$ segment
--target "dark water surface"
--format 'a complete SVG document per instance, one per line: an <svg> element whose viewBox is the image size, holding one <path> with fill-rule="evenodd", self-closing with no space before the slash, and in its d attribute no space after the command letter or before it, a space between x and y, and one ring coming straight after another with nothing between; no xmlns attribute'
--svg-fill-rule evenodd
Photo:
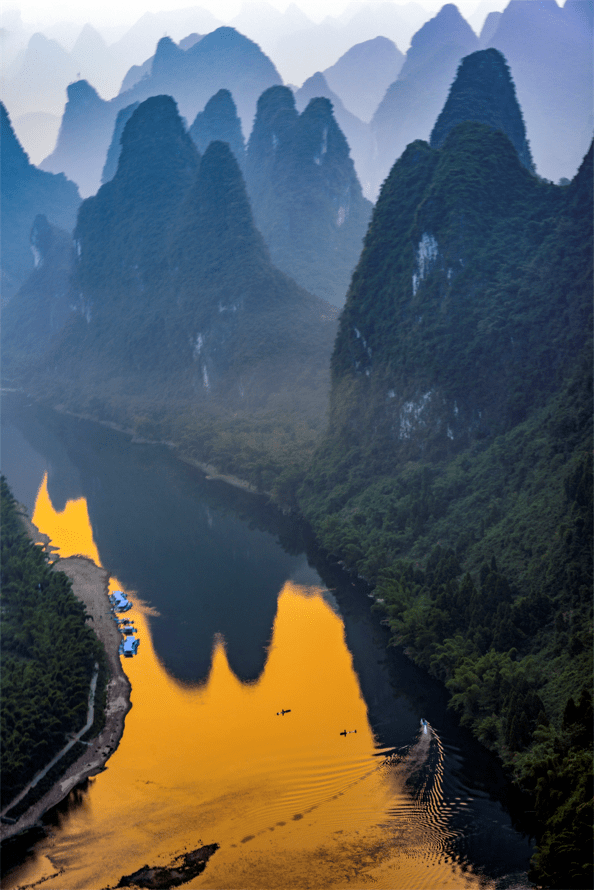
<svg viewBox="0 0 594 890"><path fill-rule="evenodd" d="M183 851L212 841L221 844L204 873L184 886L228 888L373 887L395 888L529 887L525 874L532 849L500 804L507 792L495 761L462 730L447 711L444 691L395 650L386 650L387 634L370 608L370 599L334 566L326 564L304 540L298 528L260 499L210 479L179 461L164 447L133 444L129 437L97 425L50 412L13 393L2 396L2 470L15 494L62 554L85 553L97 559L134 601L132 616L142 638L138 656L123 661L132 684L132 703L122 742L104 771L51 815L52 831L12 865L2 882L6 890L42 883L43 888L101 890L145 864L166 864ZM420 734L420 717L427 718L433 732Z"/></svg>

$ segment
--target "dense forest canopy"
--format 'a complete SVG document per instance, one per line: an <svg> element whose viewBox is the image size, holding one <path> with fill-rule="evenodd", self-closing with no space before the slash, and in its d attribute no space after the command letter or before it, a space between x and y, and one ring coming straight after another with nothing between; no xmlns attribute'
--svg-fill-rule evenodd
<svg viewBox="0 0 594 890"><path fill-rule="evenodd" d="M330 427L295 498L324 547L371 583L397 644L452 691L451 705L484 744L499 753L518 786L532 797L539 850L533 862L532 879L549 887L587 887L591 885L592 784L592 150L571 185L561 187L539 181L524 168L504 134L476 123L457 125L437 152L421 141L408 146L382 189L341 320L333 356Z"/></svg>
<svg viewBox="0 0 594 890"><path fill-rule="evenodd" d="M87 624L84 606L73 593L71 582L64 573L53 569L43 548L33 543L25 531L16 501L3 476L1 482L1 634L2 638L1 661L2 683L1 714L2 763L1 768L1 800L4 808L34 776L66 744L69 735L82 729L86 721L90 684L95 665L105 658L103 647Z"/></svg>

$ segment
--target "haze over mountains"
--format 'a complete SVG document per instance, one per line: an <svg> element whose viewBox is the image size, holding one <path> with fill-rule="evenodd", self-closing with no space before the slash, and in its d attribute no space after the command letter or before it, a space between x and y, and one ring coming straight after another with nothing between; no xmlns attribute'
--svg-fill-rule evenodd
<svg viewBox="0 0 594 890"><path fill-rule="evenodd" d="M562 8L553 0L543 3L515 0L507 5L495 1L482 3L470 18L472 29L450 3L435 14L414 3L360 5L315 24L293 5L282 14L266 3L246 7L228 23L247 38L257 42L282 80L297 87L318 72L323 73L329 90L339 97L344 109L360 119L349 127L337 102L335 112L351 146L357 171L367 196L375 201L379 185L407 143L417 138L427 138L445 98L461 57L485 45L500 49L510 66L525 118L538 173L554 181L574 174L585 151L592 127L591 88L592 7L589 0L568 0ZM120 84L133 89L142 78L151 82L150 92L141 90L113 109L112 127L119 109L150 94L171 93L178 101L182 115L193 119L218 88L230 89L243 122L244 138L249 139L257 96L243 100L231 82L219 82L209 95L203 95L186 109L183 81L189 75L176 68L174 59L189 61L200 40L222 24L209 11L196 8L172 13L147 13L117 41L89 25L58 43L59 29L31 36L29 49L25 40L27 32L17 16L6 14L3 43L9 64L4 75L4 99L19 137L37 164L51 154L69 84L84 78L104 101L113 100ZM169 37L169 72L153 71L157 45L165 32ZM78 183L85 194L98 187L105 157L97 161L93 181ZM65 171L64 147L59 147L48 168L55 172L55 161ZM99 154L107 151L112 133L102 139ZM291 52L300 70L290 66ZM404 51L407 58L398 72ZM181 80L175 86L167 77ZM370 121L371 133L364 131Z"/></svg>
<svg viewBox="0 0 594 890"><path fill-rule="evenodd" d="M270 249L273 262L305 288L337 306L343 305L353 269L361 250L372 207L363 196L345 138L334 118L331 102L321 97L311 99L299 115L292 92L286 87L271 87L260 98L253 130L247 147L246 180L256 222Z"/></svg>
<svg viewBox="0 0 594 890"><path fill-rule="evenodd" d="M272 63L253 42L229 28L219 28L184 51L167 36L159 40L149 76L143 78L126 91L108 102L104 101L85 80L68 86L68 99L55 151L42 162L42 168L50 171L67 170L79 184L83 195L88 196L97 190L117 115L121 109L156 94L172 95L178 103L183 116L192 121L214 94L222 88L230 90L239 112L248 128L254 114L257 98L269 86L282 81Z"/></svg>
<svg viewBox="0 0 594 890"><path fill-rule="evenodd" d="M117 399L133 391L149 402L217 405L264 406L273 392L278 403L300 399L296 381L302 379L316 404L327 390L327 358L335 333L336 310L302 290L272 266L264 240L255 227L240 168L227 144L212 141L201 158L170 96L156 96L138 105L124 127L116 175L82 205L74 234L77 257L69 298L69 322L50 344L53 367L62 369L56 379L67 394L75 366L85 385L92 398ZM32 285L7 307L7 322L15 354L32 346L27 331L17 347L20 312L31 313L32 299L49 303Z"/></svg>
<svg viewBox="0 0 594 890"><path fill-rule="evenodd" d="M4 309L2 362L5 379L55 407L121 426L146 439L173 442L184 456L241 476L308 521L322 549L374 585L395 642L448 687L463 723L502 760L531 802L539 851L533 863L535 884L556 887L592 887L588 840L591 836L592 426L592 202L591 81L585 59L592 42L591 3L512 2L476 33L452 3L418 27L402 62L398 46L362 32L341 61L318 60L300 88L285 85L274 63L255 42L228 25L178 41L161 35L141 78L130 77L128 90L107 101L84 79L70 84L58 144L41 170L31 164L2 108L2 221L11 250L1 259L12 293ZM378 76L394 77L367 122L350 110L370 93L361 69L377 61ZM37 266L25 263L29 234ZM63 174L72 172L86 200Z"/></svg>
<svg viewBox="0 0 594 890"><path fill-rule="evenodd" d="M30 163L12 128L6 108L0 102L1 131L0 178L2 194L2 212L0 218L2 247L1 266L2 302L11 298L34 268L34 256L29 245L29 237L35 218L40 214L45 214L57 225L72 232L81 200L77 187L62 174L55 175L40 170Z"/></svg>
<svg viewBox="0 0 594 890"><path fill-rule="evenodd" d="M586 150L592 126L591 95L591 66L586 62L592 45L592 4L587 0L568 0L562 9L554 2L535 4L514 0L503 10L488 14L479 38L453 4L447 4L415 33L405 57L394 42L383 36L356 43L333 65L313 73L295 93L296 109L302 113L313 98L326 97L332 104L333 117L346 139L355 174L366 197L374 200L383 179L406 145L417 138L429 139L463 56L473 53L482 42L505 45L514 65L503 54L524 116L524 162L530 154L537 174L554 179L571 178ZM84 198L115 175L122 129L136 106L151 94L172 94L202 152L210 138L229 141L240 163L251 136L258 99L268 87L283 82L276 67L254 42L230 27L220 27L204 36L193 30L177 44L169 37L161 37L139 76L128 80L130 87L110 100L103 99L91 83L83 79L70 83L57 145L40 166L48 172L63 173L77 185ZM262 209L262 190L254 186L253 162L247 184L259 225L266 228L265 238L278 264L307 287L341 306L366 223L349 211L349 224L360 227L342 260L325 264L321 243L313 253L299 237L287 245L291 258L280 244L287 234L273 214L267 224ZM33 82L41 93L41 72L46 48L51 47L50 67L68 55L55 41L37 34L26 57L37 66ZM186 11L170 20L180 29L212 23L209 16ZM148 15L132 31L148 35L165 18ZM288 207L291 183L287 177L273 200ZM86 28L71 45L98 47L90 29ZM302 20L295 10L281 18L284 22ZM380 3L371 19L378 22L386 11ZM26 258L29 248L21 231L20 253ZM338 242L344 245L349 240L342 222ZM335 227L342 202L334 195ZM486 93L482 100L492 116L494 105ZM30 226L37 213L47 212L42 205L29 214ZM38 112L28 113L29 124L34 125ZM50 223L61 226L63 221L50 215ZM373 106L387 83L387 87L375 111ZM267 29L281 19L273 16ZM323 274L312 273L316 263ZM21 269L31 266L24 258Z"/></svg>

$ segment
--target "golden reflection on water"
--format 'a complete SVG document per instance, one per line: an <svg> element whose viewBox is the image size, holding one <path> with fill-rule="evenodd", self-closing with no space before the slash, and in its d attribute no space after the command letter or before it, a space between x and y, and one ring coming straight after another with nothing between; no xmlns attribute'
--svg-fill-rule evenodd
<svg viewBox="0 0 594 890"><path fill-rule="evenodd" d="M153 651L150 627L151 609L128 592L135 605L131 613L141 641L137 657L122 660L132 685L132 709L127 717L123 740L107 765L49 838L38 844L35 859L11 875L5 889L30 885L45 870L44 890L92 890L115 885L121 876L146 865L168 864L179 853L213 841L221 844L203 874L184 886L211 888L331 888L335 887L434 888L489 887L488 883L460 870L444 853L448 821L412 800L404 785L406 771L382 766L344 636L344 625L319 588L305 588L288 581L281 591L265 668L257 683L243 684L230 670L222 637L214 640L209 679L201 686L184 685L168 674ZM61 514L53 509L44 479L32 519L63 556L82 554L99 561L84 499L69 502Z"/></svg>

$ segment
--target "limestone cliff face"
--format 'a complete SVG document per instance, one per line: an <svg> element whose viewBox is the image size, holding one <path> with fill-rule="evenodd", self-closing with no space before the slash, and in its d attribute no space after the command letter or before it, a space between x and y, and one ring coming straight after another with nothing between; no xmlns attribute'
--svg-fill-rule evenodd
<svg viewBox="0 0 594 890"><path fill-rule="evenodd" d="M75 263L75 250L71 234L51 224L45 215L40 214L35 218L30 235L30 246L35 268L3 311L2 350L11 357L11 361L20 364L21 355L26 363L30 354L41 354L63 327L72 313L70 283Z"/></svg>
<svg viewBox="0 0 594 890"><path fill-rule="evenodd" d="M470 122L453 128L439 151L422 142L412 143L394 166L382 190L341 319L333 360L332 422L335 435L350 441L380 443L394 459L453 454L474 440L494 436L520 421L558 387L587 341L589 305L584 279L576 280L575 263L592 268L584 251L591 225L584 210L591 190L591 158L585 161L579 177L566 189L538 182L522 165L505 134Z"/></svg>

